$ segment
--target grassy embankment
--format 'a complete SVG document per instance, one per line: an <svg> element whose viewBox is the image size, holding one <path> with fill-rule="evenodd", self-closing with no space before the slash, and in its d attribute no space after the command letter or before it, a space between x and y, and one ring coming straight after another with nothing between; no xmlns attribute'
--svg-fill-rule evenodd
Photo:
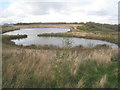
<svg viewBox="0 0 120 90"><path fill-rule="evenodd" d="M12 46L16 46L15 43L10 41L12 39L18 39L27 38L27 35L3 35L2 37L2 41L3 45L8 45L14 47Z"/></svg>
<svg viewBox="0 0 120 90"><path fill-rule="evenodd" d="M78 34L74 33L47 33L43 34L38 34L38 36L46 36L50 37L48 36L53 37L71 37L84 38L93 39L107 41L113 43L118 44L118 37L115 36L115 37L111 35L98 35L92 34L94 35L85 34L87 35L82 35L82 33Z"/></svg>
<svg viewBox="0 0 120 90"><path fill-rule="evenodd" d="M14 88L12 87L19 88L40 88L42 87L47 88L45 87L52 88L59 88L63 87L70 88L88 88L86 87L93 88L117 88L118 86L118 65L117 50L109 49L110 48L105 48L97 49L99 48L91 49L86 49L78 51L71 51L70 48L66 47L62 50L50 50L30 49L20 48L14 47L10 47L8 48L3 46L3 87L10 88Z"/></svg>
<svg viewBox="0 0 120 90"><path fill-rule="evenodd" d="M63 49L64 50L55 50L57 49L49 50L37 49L31 48L31 49L20 47L15 47L15 45L7 42L10 41L10 37L14 38L18 38L14 36L8 36L9 40L6 38L7 36L3 39L3 45L2 49L3 49L2 55L3 79L3 88L31 88L59 88L63 87L68 88L114 88L118 88L118 62L119 58L118 57L118 53L117 49L105 48L94 48L80 49L76 51L71 51L71 42L68 40L65 41L65 45ZM25 37L27 36L22 36Z"/></svg>
<svg viewBox="0 0 120 90"><path fill-rule="evenodd" d="M70 37L85 38L91 39L102 40L107 41L113 43L118 44L118 32L116 31L108 31L110 30L106 31L108 30L105 31L101 29L94 28L84 25L80 26L78 26L77 29L77 31L72 30L71 32L63 33L52 33L38 34L38 36L49 36L53 37L51 36L56 37Z"/></svg>
<svg viewBox="0 0 120 90"><path fill-rule="evenodd" d="M13 26L1 26L2 30L2 32L0 32L1 33L9 32L10 31L19 30L21 28L17 28Z"/></svg>

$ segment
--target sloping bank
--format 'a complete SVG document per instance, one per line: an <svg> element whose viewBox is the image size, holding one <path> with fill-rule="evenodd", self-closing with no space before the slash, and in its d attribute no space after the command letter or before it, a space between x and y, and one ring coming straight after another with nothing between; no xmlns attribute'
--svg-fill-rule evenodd
<svg viewBox="0 0 120 90"><path fill-rule="evenodd" d="M38 36L43 36L50 37L48 36L53 37L70 37L83 38L91 39L100 40L107 41L113 43L118 44L118 37L113 36L109 35L95 35L89 34L89 33L84 35L80 34L76 34L69 32L65 32L67 33L50 33L38 34Z"/></svg>
<svg viewBox="0 0 120 90"><path fill-rule="evenodd" d="M12 39L18 39L27 38L27 35L2 35L2 42L10 45L10 44L14 44L14 42L9 41Z"/></svg>

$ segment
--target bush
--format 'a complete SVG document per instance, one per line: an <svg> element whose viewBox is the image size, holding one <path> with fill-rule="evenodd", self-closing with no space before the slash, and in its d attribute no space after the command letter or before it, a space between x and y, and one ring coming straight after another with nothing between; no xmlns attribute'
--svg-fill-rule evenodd
<svg viewBox="0 0 120 90"><path fill-rule="evenodd" d="M116 62L116 61L120 61L120 56L113 56L111 59L111 61Z"/></svg>
<svg viewBox="0 0 120 90"><path fill-rule="evenodd" d="M85 25L83 26L78 26L77 29L89 31L93 31L96 30L92 27Z"/></svg>

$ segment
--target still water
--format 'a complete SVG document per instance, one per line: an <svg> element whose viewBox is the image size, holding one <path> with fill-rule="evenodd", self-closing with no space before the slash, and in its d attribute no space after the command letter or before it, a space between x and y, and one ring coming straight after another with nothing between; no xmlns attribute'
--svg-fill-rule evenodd
<svg viewBox="0 0 120 90"><path fill-rule="evenodd" d="M70 29L62 28L23 28L19 30L18 30L5 33L3 34L8 35L13 35L22 34L26 34L27 36L27 38L21 39L13 39L10 41L15 42L16 45L20 45L27 46L31 45L42 46L46 45L51 46L49 45L56 46L61 48L65 45L63 43L66 39L71 41L69 42L72 42L72 47L79 46L81 45L85 47L93 47L97 45L101 45L105 44L108 45L113 48L117 48L118 46L115 44L100 40L87 39L83 38L67 37L43 37L45 36L39 37L36 35L40 34L47 33L55 33L66 32L70 31Z"/></svg>

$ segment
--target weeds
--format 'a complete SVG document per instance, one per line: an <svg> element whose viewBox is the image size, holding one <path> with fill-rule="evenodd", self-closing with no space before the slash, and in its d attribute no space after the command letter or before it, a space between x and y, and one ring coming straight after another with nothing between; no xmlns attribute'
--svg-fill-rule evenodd
<svg viewBox="0 0 120 90"><path fill-rule="evenodd" d="M18 39L27 38L27 35L3 35L2 38L2 42L8 44L12 44L14 43L9 40L13 39Z"/></svg>
<svg viewBox="0 0 120 90"><path fill-rule="evenodd" d="M12 37L12 39L17 38L21 38L21 36L3 36L3 45L4 43L2 57L4 58L2 59L3 65L3 88L118 88L118 64L119 58L117 58L117 54L112 54L114 53L112 49L107 48L97 49L99 48L87 49L80 49L76 51L71 51L72 41L67 39L66 38L63 42L64 46L64 49L60 50L45 50L34 48L29 49L27 48L19 47L14 47L9 43L8 42ZM22 37L25 39L26 35Z"/></svg>
<svg viewBox="0 0 120 90"><path fill-rule="evenodd" d="M3 87L6 88L33 88L117 88L118 86L118 66L117 61L115 62L111 62L109 60L110 57L111 59L111 54L108 54L113 51L107 50L107 49L102 51L96 50L91 52L88 50L78 52L70 50L71 46L72 45L68 45L69 47L68 49L66 44L66 48L62 50L53 50L55 51L47 50L28 49L18 48L4 48L3 51ZM106 52L102 55L103 51L104 51ZM107 56L104 58L102 57ZM105 63L107 62L111 63Z"/></svg>
<svg viewBox="0 0 120 90"><path fill-rule="evenodd" d="M85 35L83 34L82 36L82 33L77 33L79 34L73 33L47 33L43 34L38 34L38 36L42 36L51 37L70 37L83 38L91 39L100 40L107 41L113 43L118 44L118 37L110 35L103 35L93 34L85 33Z"/></svg>
<svg viewBox="0 0 120 90"><path fill-rule="evenodd" d="M17 28L13 26L2 26L2 32L0 34L3 33L9 32L12 31L19 30L21 28Z"/></svg>
<svg viewBox="0 0 120 90"><path fill-rule="evenodd" d="M116 55L117 56L112 56L111 59L111 61L116 62L120 61L120 56Z"/></svg>
<svg viewBox="0 0 120 90"><path fill-rule="evenodd" d="M68 81L69 83L72 77L71 72L71 68L72 70L73 65L75 65L75 62L76 56L74 56L69 52L71 51L69 51L72 45L71 46L72 42L70 40L66 39L65 40L63 43L64 43L64 49L62 53L59 51L57 51L55 60L52 64L52 70L54 73L54 78L55 76L54 80L56 84L55 88L56 87L70 87ZM67 58L70 57L71 56L71 58Z"/></svg>
<svg viewBox="0 0 120 90"><path fill-rule="evenodd" d="M80 30L91 31L96 31L96 29L92 27L85 25L81 26L79 26L76 28Z"/></svg>

